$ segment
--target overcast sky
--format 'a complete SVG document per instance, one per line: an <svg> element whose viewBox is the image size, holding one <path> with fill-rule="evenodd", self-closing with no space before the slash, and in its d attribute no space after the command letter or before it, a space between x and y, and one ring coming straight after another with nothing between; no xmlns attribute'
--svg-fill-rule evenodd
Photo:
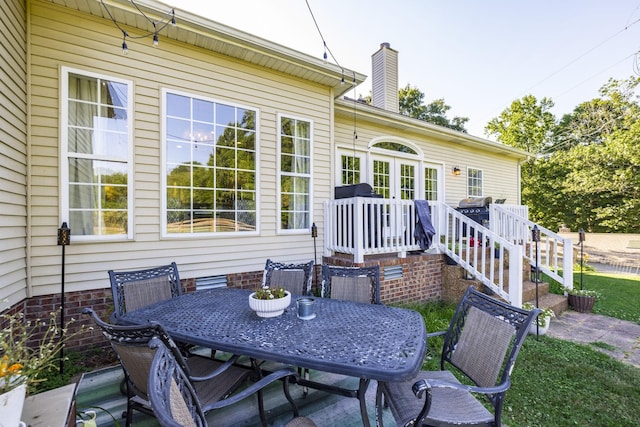
<svg viewBox="0 0 640 427"><path fill-rule="evenodd" d="M384 41L399 52L399 85L411 84L424 92L426 103L441 97L452 108L447 115L471 118L466 126L470 134L483 137L485 124L509 106L512 101L530 93L538 98L549 97L554 100L556 117L571 112L578 104L596 97L599 89L610 78L625 79L634 75L634 56L640 49L640 12L640 0L392 0L307 0L329 50L342 67L371 75L371 56ZM162 0L166 3L322 59L324 50L322 40L305 0ZM356 89L356 96L370 94L371 83L369 78Z"/></svg>

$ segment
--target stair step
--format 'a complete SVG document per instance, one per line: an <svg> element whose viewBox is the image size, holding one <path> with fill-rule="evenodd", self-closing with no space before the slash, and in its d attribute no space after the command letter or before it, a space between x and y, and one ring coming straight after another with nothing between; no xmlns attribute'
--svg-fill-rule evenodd
<svg viewBox="0 0 640 427"><path fill-rule="evenodd" d="M547 293L543 295L539 295L538 302L538 306L541 308L551 308L557 316L568 309L568 298L562 295ZM531 300L524 300L534 305L536 305L535 297Z"/></svg>
<svg viewBox="0 0 640 427"><path fill-rule="evenodd" d="M522 296L523 301L527 301L534 300L536 295L536 283L526 280L523 283L523 298ZM538 282L538 293L539 297L548 294L549 288L549 284L545 282Z"/></svg>

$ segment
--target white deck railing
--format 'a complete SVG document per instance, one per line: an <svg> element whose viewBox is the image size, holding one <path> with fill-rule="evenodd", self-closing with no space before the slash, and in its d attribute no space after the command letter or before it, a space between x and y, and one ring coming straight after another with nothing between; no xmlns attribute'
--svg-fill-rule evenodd
<svg viewBox="0 0 640 427"><path fill-rule="evenodd" d="M524 255L529 261L532 267L539 266L540 270L569 289L573 289L573 244L571 238L565 238L533 222L528 219L528 211L523 211L521 206L513 205L503 205L491 204L490 209L490 227L492 231L507 240L520 246ZM532 241L532 231L535 226L540 232L540 239L537 243Z"/></svg>
<svg viewBox="0 0 640 427"><path fill-rule="evenodd" d="M356 197L325 201L324 255L329 257L334 251L353 255L354 262L363 263L365 255L397 253L399 257L405 257L407 252L421 249L414 236L416 224L416 215L413 201ZM521 247L480 225L443 203L433 202L431 206L431 217L436 233L432 247L439 253L445 253L466 269L468 273L514 305L520 306L522 302L522 251ZM517 285L508 287L508 283ZM469 244L473 237L473 245Z"/></svg>
<svg viewBox="0 0 640 427"><path fill-rule="evenodd" d="M480 281L494 292L512 304L520 307L522 303L523 286L522 251L520 247L504 239L487 228L475 222L463 214L445 204L439 204L439 210L438 239L440 250L464 268L471 277Z"/></svg>
<svg viewBox="0 0 640 427"><path fill-rule="evenodd" d="M325 255L329 256L333 252L339 252L353 255L356 263L363 263L365 255L396 253L401 257L405 257L407 251L421 249L414 236L416 219L413 200L396 200L358 197L325 201L325 233L324 237L325 247Z"/></svg>

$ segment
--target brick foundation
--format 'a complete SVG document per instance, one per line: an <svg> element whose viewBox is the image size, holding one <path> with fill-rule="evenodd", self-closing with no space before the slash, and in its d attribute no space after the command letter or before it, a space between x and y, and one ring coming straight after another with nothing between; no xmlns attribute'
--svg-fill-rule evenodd
<svg viewBox="0 0 640 427"><path fill-rule="evenodd" d="M348 266L369 266L380 265L380 291L382 303L389 304L416 302L423 302L440 299L442 292L442 271L443 259L442 255L420 253L422 254L408 254L406 258L398 258L396 254L381 256L366 257L363 264L354 263L351 256L340 254L323 258L323 262L331 265ZM384 269L391 266L402 266L402 277L390 279L384 278Z"/></svg>
<svg viewBox="0 0 640 427"><path fill-rule="evenodd" d="M355 264L350 256L339 255L323 258L323 263L345 266L363 266L380 265L381 301L386 304L390 304L439 300L443 296L442 283L443 256L439 255L423 254L409 255L405 258L399 258L395 255L368 257L363 264ZM106 321L113 309L112 293L110 288L65 293L65 323L69 324L67 334L70 335L79 329L82 324L93 327L93 323L89 317L82 314L83 308L91 307ZM60 294L53 294L26 299L8 309L5 313L12 314L23 312L27 320L43 319L48 320L51 312L55 312L61 305ZM67 341L65 349L81 352L112 351L107 341L96 328L75 336ZM257 271L229 274L227 278L227 285L234 288L245 289L254 289L262 284L263 270ZM391 266L402 266L402 277L388 279L384 278L384 269ZM312 290L318 289L321 279L321 265L315 265ZM196 290L195 279L182 279L183 292L192 292ZM42 335L37 333L31 343L37 346L37 341Z"/></svg>

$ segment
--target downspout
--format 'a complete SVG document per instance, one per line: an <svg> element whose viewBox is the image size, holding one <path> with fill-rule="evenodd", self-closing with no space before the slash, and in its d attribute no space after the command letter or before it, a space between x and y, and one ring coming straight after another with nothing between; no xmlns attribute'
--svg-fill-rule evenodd
<svg viewBox="0 0 640 427"><path fill-rule="evenodd" d="M32 146L31 142L32 136L32 88L31 33L31 0L26 0L26 98L27 102L26 109L26 227L25 256L26 280L26 297L30 299L33 295L32 282L32 260L31 262L32 250L32 186L31 168L32 162Z"/></svg>
<svg viewBox="0 0 640 427"><path fill-rule="evenodd" d="M332 197L332 190L335 185L335 170L336 172L335 159L336 146L335 139L335 90L331 86L329 96L329 120L330 126L329 137L330 163L329 178L330 182L329 191L329 201ZM330 257L331 253L327 248L327 244L330 240L328 235L330 228L328 225L331 221L328 215L332 214L325 209L325 202L323 202L321 211L323 216L322 226L323 230L321 244L323 256Z"/></svg>

